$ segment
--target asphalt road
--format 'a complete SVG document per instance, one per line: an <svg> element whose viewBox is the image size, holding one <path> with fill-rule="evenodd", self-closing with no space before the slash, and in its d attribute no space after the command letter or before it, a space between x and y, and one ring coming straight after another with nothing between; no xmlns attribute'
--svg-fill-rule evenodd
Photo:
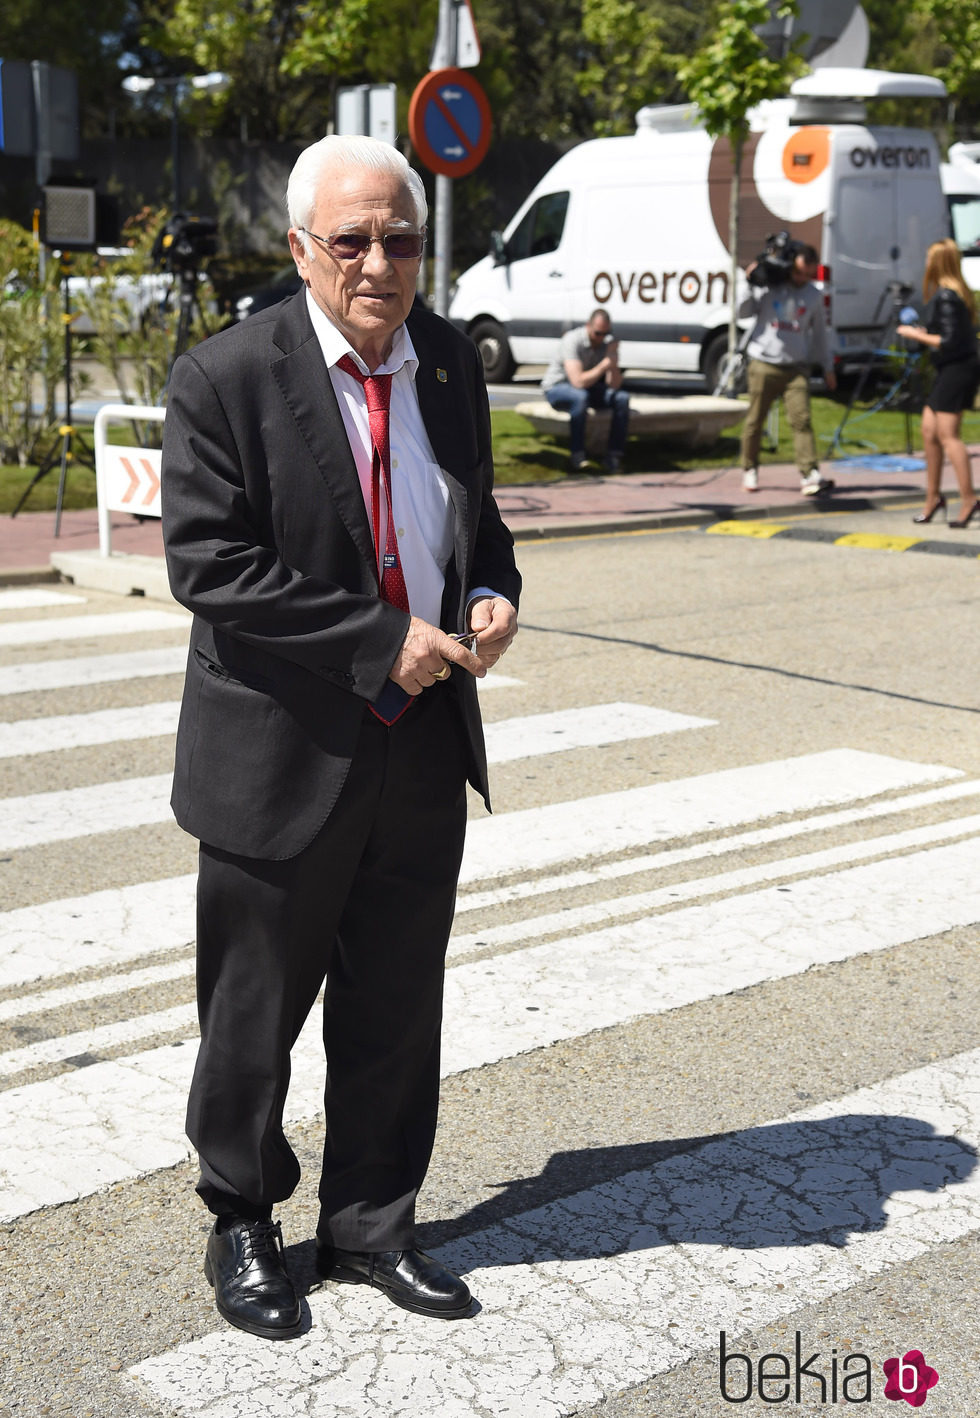
<svg viewBox="0 0 980 1418"><path fill-rule="evenodd" d="M312 1266L319 1075L315 1041L298 1044L290 1128L307 1175L281 1214L291 1268L307 1290L308 1324L297 1340L275 1345L230 1331L217 1317L200 1266L206 1227L181 1131L183 1090L193 1055L191 878L195 848L168 819L166 800L184 623L173 607L79 592L85 599L25 604L22 591L0 591L0 1153L4 1337L0 1415L105 1418L300 1415L400 1418L678 1418L768 1412L775 1401L808 1416L851 1401L893 1415L882 1370L918 1350L939 1376L922 1409L937 1418L976 1418L980 1385L980 984L976 964L980 812L975 561L685 530L522 545L523 630L483 701L495 783L493 819L474 803L448 976L442 1120L422 1209L424 1244L467 1273L481 1307L472 1319L447 1326L401 1313L370 1292L315 1283ZM883 513L860 526L906 528Z"/></svg>

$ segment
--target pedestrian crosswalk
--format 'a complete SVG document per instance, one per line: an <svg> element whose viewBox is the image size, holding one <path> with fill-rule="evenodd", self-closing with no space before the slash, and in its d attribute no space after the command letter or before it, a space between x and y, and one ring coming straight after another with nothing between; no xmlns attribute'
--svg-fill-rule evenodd
<svg viewBox="0 0 980 1418"><path fill-rule="evenodd" d="M134 1411L220 1418L278 1418L281 1414L568 1418L682 1366L717 1342L821 1302L932 1249L980 1233L980 1051L966 1050L713 1140L700 1140L649 1167L624 1166L612 1177L455 1236L439 1256L465 1274L481 1305L473 1320L445 1327L379 1305L370 1292L321 1284L307 1294L304 1332L289 1344L271 1345L214 1322L200 1338L145 1352L115 1378L118 1407L98 1418L129 1418ZM593 781L593 790L471 821L447 972L443 1065L446 1080L474 1077L655 1018L976 927L980 783L951 764L840 746L678 773L642 785ZM0 1223L28 1229L43 1211L125 1193L141 1179L191 1160L182 1120L196 1042L193 991L194 880L177 850L172 869L65 897L46 881L33 899L0 900ZM169 774L128 767L175 730L187 615L148 607L124 612L46 587L0 594L0 758L14 776L0 804L0 856L11 865L40 853L47 864L109 834L170 831ZM533 660L514 657L485 683L490 762L512 771L648 742L679 743L718 732L721 718L630 698L550 707L533 682ZM322 1045L315 1011L296 1045L287 1114L291 1126L314 1126L322 1106ZM78 749L94 754L76 787L33 775ZM146 704L128 702L127 684L160 678L159 694ZM105 702L73 712L70 690L101 687ZM135 757L113 772L115 749L124 744Z"/></svg>
<svg viewBox="0 0 980 1418"><path fill-rule="evenodd" d="M227 1328L134 1367L139 1390L172 1404L178 1413L230 1418L243 1411L236 1389L247 1376L249 1414L306 1413L320 1418L358 1418L365 1413L474 1415L575 1414L716 1344L719 1330L733 1334L800 1309L815 1295L827 1298L980 1227L980 1099L976 1087L980 1052L972 1052L742 1133L529 1211L449 1245L442 1254L446 1264L464 1273L484 1305L473 1329L456 1324L446 1334L412 1315L397 1314L377 1333L377 1307L370 1295L339 1296L326 1287L308 1297L310 1327L281 1355ZM894 1176L895 1151L934 1157ZM780 1176L772 1176L772 1156L780 1158Z"/></svg>

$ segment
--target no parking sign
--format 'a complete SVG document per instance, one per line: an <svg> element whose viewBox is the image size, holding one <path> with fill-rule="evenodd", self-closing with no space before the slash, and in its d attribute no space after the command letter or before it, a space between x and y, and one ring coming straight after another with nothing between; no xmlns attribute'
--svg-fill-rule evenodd
<svg viewBox="0 0 980 1418"><path fill-rule="evenodd" d="M485 156L489 145L492 125L489 104L480 84L467 72L458 68L447 68L431 72L419 83L411 98L408 118L409 134L414 147L424 165L437 174L450 177L466 176L476 168Z"/></svg>

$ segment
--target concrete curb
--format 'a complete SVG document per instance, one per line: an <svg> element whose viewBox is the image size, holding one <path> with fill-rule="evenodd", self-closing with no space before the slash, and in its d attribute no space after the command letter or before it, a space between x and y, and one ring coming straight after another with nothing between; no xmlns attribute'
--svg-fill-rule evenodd
<svg viewBox="0 0 980 1418"><path fill-rule="evenodd" d="M915 504L922 500L905 492L871 497L830 497L818 503L798 499L784 505L735 504L701 512L672 512L628 513L603 517L585 513L579 522L566 516L510 526L516 543L603 536L645 531L694 528L719 522L772 520L822 512L835 513L874 511ZM0 570L0 587L66 581L124 595L145 595L153 599L171 600L162 557L145 556L134 553L114 553L107 561L94 550L53 553L50 565Z"/></svg>
<svg viewBox="0 0 980 1418"><path fill-rule="evenodd" d="M568 517L549 521L545 517L535 524L510 527L516 543L562 537L568 539L641 530L659 530L702 526L717 522L741 520L752 521L780 519L818 512L837 513L873 511L918 504L922 499L904 492L873 497L831 498L808 501L799 499L784 505L764 505L736 504L706 512L671 512L631 514L571 522Z"/></svg>

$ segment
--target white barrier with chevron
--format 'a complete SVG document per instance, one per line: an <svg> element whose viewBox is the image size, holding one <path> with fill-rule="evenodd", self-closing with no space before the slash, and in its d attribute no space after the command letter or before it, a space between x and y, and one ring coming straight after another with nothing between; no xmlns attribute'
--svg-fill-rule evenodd
<svg viewBox="0 0 980 1418"><path fill-rule="evenodd" d="M122 404L107 404L98 411L94 426L100 553L103 557L111 556L111 512L127 512L142 516L161 517L160 480L161 451L137 446L108 442L109 424L123 421L148 420L162 422L166 414L163 407Z"/></svg>

